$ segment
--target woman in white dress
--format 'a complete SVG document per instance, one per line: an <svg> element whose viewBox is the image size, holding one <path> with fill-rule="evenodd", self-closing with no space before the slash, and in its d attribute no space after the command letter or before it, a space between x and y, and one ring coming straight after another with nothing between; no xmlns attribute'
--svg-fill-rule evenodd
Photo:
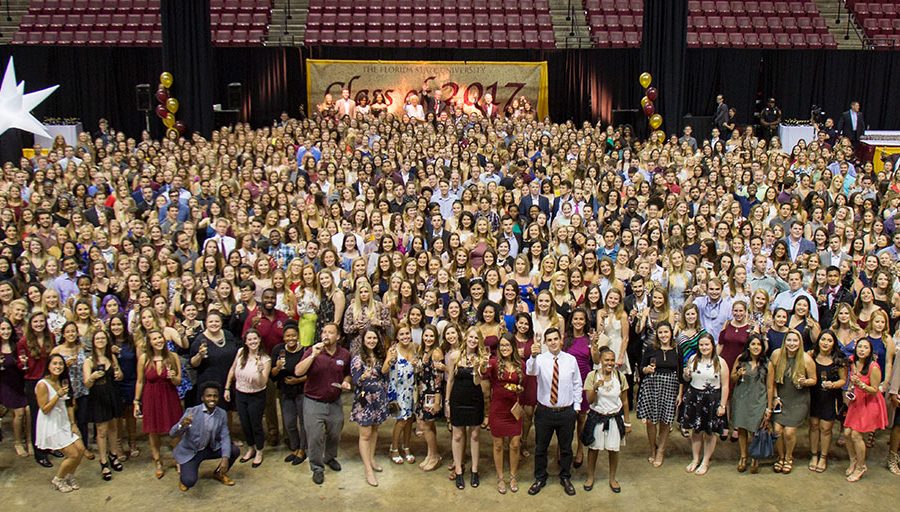
<svg viewBox="0 0 900 512"><path fill-rule="evenodd" d="M601 337L601 344L605 343L613 352L616 356L616 366L623 374L632 374L627 353L629 341L629 326L628 317L624 310L622 292L617 288L611 288L606 297L604 307L598 312L597 321L597 331L605 335L605 339Z"/></svg>
<svg viewBox="0 0 900 512"><path fill-rule="evenodd" d="M610 489L615 493L621 492L621 487L617 481L616 474L619 458L619 450L625 443L625 435L631 432L631 424L626 422L629 415L629 406L627 396L628 385L623 374L616 367L616 354L608 347L601 347L599 351L599 368L590 372L585 379L584 388L590 408L581 440L589 449L587 465L588 476L584 486L585 492L593 489L596 465L600 449L607 451L609 458L609 473L608 478Z"/></svg>
<svg viewBox="0 0 900 512"><path fill-rule="evenodd" d="M80 489L74 478L74 473L82 458L85 448L80 438L73 432L74 416L71 409L67 410L65 403L70 390L65 359L59 353L50 356L44 378L37 383L35 390L39 410L37 414L35 445L42 450L61 450L65 457L51 483L54 488L65 493Z"/></svg>

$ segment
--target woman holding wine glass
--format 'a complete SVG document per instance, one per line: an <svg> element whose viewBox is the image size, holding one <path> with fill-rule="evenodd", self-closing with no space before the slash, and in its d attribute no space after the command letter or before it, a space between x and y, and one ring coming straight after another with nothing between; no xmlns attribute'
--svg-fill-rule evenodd
<svg viewBox="0 0 900 512"><path fill-rule="evenodd" d="M171 427L180 420L183 411L178 395L177 387L181 382L181 370L178 356L168 351L166 340L161 329L150 329L146 334L148 342L145 351L138 359L138 378L135 391L134 414L136 418L143 418L142 430L149 436L152 457L156 466L155 475L157 479L161 479L165 473L160 454L160 435L168 435Z"/></svg>

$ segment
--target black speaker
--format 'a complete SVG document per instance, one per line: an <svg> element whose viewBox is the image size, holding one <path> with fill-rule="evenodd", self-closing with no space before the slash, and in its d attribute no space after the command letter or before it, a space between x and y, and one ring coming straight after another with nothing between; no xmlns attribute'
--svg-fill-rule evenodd
<svg viewBox="0 0 900 512"><path fill-rule="evenodd" d="M227 110L240 110L242 101L242 83L234 82L227 85Z"/></svg>
<svg viewBox="0 0 900 512"><path fill-rule="evenodd" d="M151 99L152 101L150 86L149 84L139 84L135 86L136 102L136 107L138 111L144 112L148 112L152 110L152 106Z"/></svg>

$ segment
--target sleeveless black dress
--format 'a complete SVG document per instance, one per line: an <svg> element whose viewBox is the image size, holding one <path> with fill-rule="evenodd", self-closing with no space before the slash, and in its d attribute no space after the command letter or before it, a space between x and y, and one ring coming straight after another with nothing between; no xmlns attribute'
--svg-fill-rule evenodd
<svg viewBox="0 0 900 512"><path fill-rule="evenodd" d="M449 399L451 425L460 427L471 426L480 426L484 420L484 396L481 386L474 382L473 368L465 367L457 367L454 376L453 385Z"/></svg>

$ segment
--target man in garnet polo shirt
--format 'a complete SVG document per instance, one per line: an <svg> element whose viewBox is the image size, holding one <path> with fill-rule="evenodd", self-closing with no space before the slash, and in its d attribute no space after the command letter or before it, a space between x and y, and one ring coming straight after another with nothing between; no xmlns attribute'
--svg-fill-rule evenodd
<svg viewBox="0 0 900 512"><path fill-rule="evenodd" d="M341 399L342 391L351 389L350 382L350 352L338 344L340 337L338 327L334 322L323 325L320 342L313 345L307 356L295 367L295 375L299 377L306 376L303 409L303 422L307 437L309 462L313 473L313 482L320 485L324 480L324 465L335 471L340 471L341 467L336 457L344 420Z"/></svg>
<svg viewBox="0 0 900 512"><path fill-rule="evenodd" d="M271 354L274 347L283 341L283 326L289 319L285 313L275 309L276 301L276 293L274 289L269 288L263 291L261 305L252 314L248 315L243 327L242 336L246 335L247 331L252 328L258 332L267 354ZM277 446L279 442L279 425L277 411L277 385L270 378L266 391L266 398L265 417L267 433L267 443L272 446Z"/></svg>

